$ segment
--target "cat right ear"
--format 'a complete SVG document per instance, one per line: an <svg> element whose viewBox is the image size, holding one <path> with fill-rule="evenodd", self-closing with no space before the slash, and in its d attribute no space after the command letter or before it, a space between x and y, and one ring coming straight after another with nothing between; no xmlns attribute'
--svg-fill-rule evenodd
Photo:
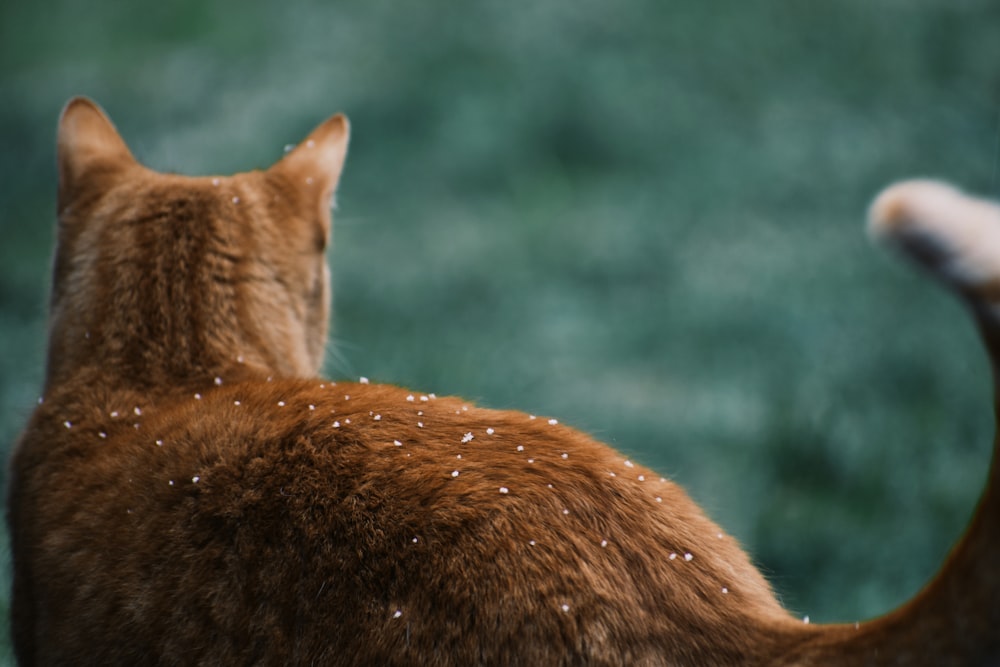
<svg viewBox="0 0 1000 667"><path fill-rule="evenodd" d="M329 209L331 196L336 190L347 154L350 132L349 122L344 114L336 114L315 128L310 135L270 168L270 171L283 174L293 182L315 187L321 203L321 208Z"/></svg>
<svg viewBox="0 0 1000 667"><path fill-rule="evenodd" d="M74 196L84 185L92 183L94 178L104 177L126 167L136 164L134 157L108 117L98 105L85 97L75 97L66 104L59 119L57 142L57 157L59 184L58 195L60 211L71 203Z"/></svg>

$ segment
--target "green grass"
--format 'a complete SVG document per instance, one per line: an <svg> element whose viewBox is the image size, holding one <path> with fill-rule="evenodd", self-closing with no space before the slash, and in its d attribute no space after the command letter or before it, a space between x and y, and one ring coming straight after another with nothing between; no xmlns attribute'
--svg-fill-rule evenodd
<svg viewBox="0 0 1000 667"><path fill-rule="evenodd" d="M183 2L158 4L44 2L7 3L0 8L0 226L0 443L9 446L34 402L43 362L48 259L53 233L53 134L59 108L73 93L91 94L107 108L140 158L156 168L194 173L224 172L266 165L331 112L345 110L354 124L351 154L339 197L334 250L336 351L327 367L332 376L360 375L558 417L598 436L681 483L715 518L745 543L791 608L817 621L852 620L882 613L912 595L931 575L967 521L985 474L991 431L986 362L962 309L864 239L864 210L877 189L898 177L941 176L983 193L999 194L1000 4L986 0L794 2L486 2Z"/></svg>

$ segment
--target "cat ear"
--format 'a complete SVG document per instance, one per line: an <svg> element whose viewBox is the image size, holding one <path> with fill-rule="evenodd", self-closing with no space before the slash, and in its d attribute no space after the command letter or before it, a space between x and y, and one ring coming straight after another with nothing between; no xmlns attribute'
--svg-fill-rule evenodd
<svg viewBox="0 0 1000 667"><path fill-rule="evenodd" d="M270 168L269 172L282 174L292 182L302 187L316 187L324 206L328 206L329 198L336 189L342 171L348 148L350 130L348 119L342 114L336 114L328 119L311 132L309 136L288 153L283 158Z"/></svg>
<svg viewBox="0 0 1000 667"><path fill-rule="evenodd" d="M137 163L108 117L98 105L85 97L77 97L70 100L63 109L59 122L57 141L57 158L59 182L59 204L61 209L70 202L75 192L92 177L112 172Z"/></svg>

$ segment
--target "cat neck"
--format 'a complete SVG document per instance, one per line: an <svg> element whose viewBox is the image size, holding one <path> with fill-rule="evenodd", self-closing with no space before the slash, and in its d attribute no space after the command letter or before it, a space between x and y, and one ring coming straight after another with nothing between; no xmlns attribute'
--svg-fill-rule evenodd
<svg viewBox="0 0 1000 667"><path fill-rule="evenodd" d="M315 374L293 349L286 348L287 356L271 352L268 346L252 339L246 332L254 329L240 325L238 314L221 312L179 321L175 313L185 311L183 306L145 314L140 311L108 317L89 312L69 326L59 326L61 336L51 335L45 381L45 392L64 386L94 386L153 394L255 378L310 376Z"/></svg>
<svg viewBox="0 0 1000 667"><path fill-rule="evenodd" d="M278 267L298 259L292 231L286 228L284 237L271 233L259 177L240 188L241 211L227 213L214 185L174 176L157 197L141 189L148 200L139 207L124 193L112 192L97 212L81 209L81 213L62 212L55 258L46 385L52 387L78 375L81 369L100 369L101 373L84 373L106 384L129 387L165 386L224 377L244 368L266 376L313 376L319 368L326 334L326 309L308 306L298 291L307 291L281 273ZM292 261L276 251L290 245ZM276 252L261 258L261 246ZM312 263L322 267L322 255L317 254ZM157 185L167 177L155 176Z"/></svg>
<svg viewBox="0 0 1000 667"><path fill-rule="evenodd" d="M100 389L100 394L117 393L146 396L153 399L175 394L203 391L226 384L253 381L265 382L289 376L253 360L248 362L241 354L235 360L202 358L193 364L183 364L180 359L163 358L142 364L128 354L117 357L95 353L91 361L68 368L50 367L43 390L46 396L75 392L84 388ZM149 355L155 359L154 347L147 348Z"/></svg>

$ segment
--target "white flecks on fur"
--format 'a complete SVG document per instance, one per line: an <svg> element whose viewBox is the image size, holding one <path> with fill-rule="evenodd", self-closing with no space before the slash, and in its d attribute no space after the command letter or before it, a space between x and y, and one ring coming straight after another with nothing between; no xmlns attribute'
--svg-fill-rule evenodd
<svg viewBox="0 0 1000 667"><path fill-rule="evenodd" d="M633 468L634 466L634 464L629 460L625 460L624 465L628 468Z"/></svg>
<svg viewBox="0 0 1000 667"><path fill-rule="evenodd" d="M213 186L217 187L220 183L220 179L216 177L212 178L211 182Z"/></svg>
<svg viewBox="0 0 1000 667"><path fill-rule="evenodd" d="M138 416L142 414L142 411L140 407L139 406L135 406L133 412L134 410L134 414Z"/></svg>
<svg viewBox="0 0 1000 667"><path fill-rule="evenodd" d="M425 402L429 401L429 397L426 395L421 395L419 400L423 402Z"/></svg>
<svg viewBox="0 0 1000 667"><path fill-rule="evenodd" d="M655 500L658 503L662 503L662 497L656 495Z"/></svg>
<svg viewBox="0 0 1000 667"><path fill-rule="evenodd" d="M605 539L602 539L600 543L600 546L603 548L607 547L608 543L609 542Z"/></svg>
<svg viewBox="0 0 1000 667"><path fill-rule="evenodd" d="M677 556L677 554L675 553L670 553L668 557L670 561L671 560L675 560Z"/></svg>
<svg viewBox="0 0 1000 667"><path fill-rule="evenodd" d="M547 488L552 489L554 488L553 484L549 483L547 484Z"/></svg>
<svg viewBox="0 0 1000 667"><path fill-rule="evenodd" d="M100 438L105 439L107 438L107 436L106 432L102 431L101 430L98 434Z"/></svg>
<svg viewBox="0 0 1000 667"><path fill-rule="evenodd" d="M393 443L396 447L401 447L402 445L402 443L398 440L394 440Z"/></svg>
<svg viewBox="0 0 1000 667"><path fill-rule="evenodd" d="M561 458L566 459L568 459L568 453L564 452L561 454Z"/></svg>
<svg viewBox="0 0 1000 667"><path fill-rule="evenodd" d="M639 475L637 479L639 480L637 481L644 482L645 480L645 476L643 475Z"/></svg>
<svg viewBox="0 0 1000 667"><path fill-rule="evenodd" d="M72 423L69 421L67 420L63 422L64 426L68 429L72 428Z"/></svg>
<svg viewBox="0 0 1000 667"><path fill-rule="evenodd" d="M501 486L500 488L499 486L499 493L503 494L507 494L509 493L509 489L505 486Z"/></svg>
<svg viewBox="0 0 1000 667"><path fill-rule="evenodd" d="M295 147L295 144L286 144L283 149L283 152L287 154L288 153L292 151Z"/></svg>
<svg viewBox="0 0 1000 667"><path fill-rule="evenodd" d="M351 422L350 418L345 418L344 423L346 424L350 424Z"/></svg>
<svg viewBox="0 0 1000 667"><path fill-rule="evenodd" d="M425 413L421 410L420 410L416 412L417 416L423 416L424 414Z"/></svg>
<svg viewBox="0 0 1000 667"><path fill-rule="evenodd" d="M232 198L232 202L234 205L239 204L240 200L241 199L237 196L233 196Z"/></svg>
<svg viewBox="0 0 1000 667"><path fill-rule="evenodd" d="M314 411L315 409L315 405L309 403L308 408L310 411Z"/></svg>
<svg viewBox="0 0 1000 667"><path fill-rule="evenodd" d="M460 472L457 470L453 470L451 474L452 477L454 478L459 476Z"/></svg>
<svg viewBox="0 0 1000 667"><path fill-rule="evenodd" d="M366 376L361 376L358 381L362 384L369 384L369 378L365 377Z"/></svg>
<svg viewBox="0 0 1000 667"><path fill-rule="evenodd" d="M533 464L534 463L534 459L532 458L527 459L527 461L529 464Z"/></svg>
<svg viewBox="0 0 1000 667"><path fill-rule="evenodd" d="M195 393L194 395L194 399L197 400L201 400L202 397L200 393Z"/></svg>
<svg viewBox="0 0 1000 667"><path fill-rule="evenodd" d="M567 515L571 512L568 511L570 510L565 508L562 510L562 514Z"/></svg>
<svg viewBox="0 0 1000 667"><path fill-rule="evenodd" d="M332 425L334 429L335 428L339 428L341 424L340 423L339 421L334 421Z"/></svg>
<svg viewBox="0 0 1000 667"><path fill-rule="evenodd" d="M495 431L492 427L488 427L486 430L486 434L488 435L492 435L496 432Z"/></svg>
<svg viewBox="0 0 1000 667"><path fill-rule="evenodd" d="M728 594L729 591L727 587L722 587L721 592L722 590L722 594Z"/></svg>
<svg viewBox="0 0 1000 667"><path fill-rule="evenodd" d="M568 604L563 603L561 606L562 611L564 612L568 612L570 608Z"/></svg>
<svg viewBox="0 0 1000 667"><path fill-rule="evenodd" d="M162 446L163 444L163 440L161 439L158 439L154 441L157 446Z"/></svg>
<svg viewBox="0 0 1000 667"><path fill-rule="evenodd" d="M462 455L460 454L459 454L455 457L458 459L462 459Z"/></svg>
<svg viewBox="0 0 1000 667"><path fill-rule="evenodd" d="M558 424L558 420L553 418L549 418L551 419L548 419L548 424L551 425L556 425Z"/></svg>
<svg viewBox="0 0 1000 667"><path fill-rule="evenodd" d="M430 399L435 399L437 398L436 394L432 393L431 393L428 395Z"/></svg>
<svg viewBox="0 0 1000 667"><path fill-rule="evenodd" d="M413 537L412 539L412 543L417 544L419 540L418 537Z"/></svg>
<svg viewBox="0 0 1000 667"><path fill-rule="evenodd" d="M720 539L724 539L724 534L720 532L718 533L717 534L717 538Z"/></svg>
<svg viewBox="0 0 1000 667"><path fill-rule="evenodd" d="M407 394L406 401L410 402L414 402L415 398L412 394L408 395Z"/></svg>
<svg viewBox="0 0 1000 667"><path fill-rule="evenodd" d="M37 400L37 404L41 406L44 402L44 397L40 396L39 396Z"/></svg>
<svg viewBox="0 0 1000 667"><path fill-rule="evenodd" d="M279 407L283 407L286 405L284 401L283 400L279 400L277 403L278 408Z"/></svg>
<svg viewBox="0 0 1000 667"><path fill-rule="evenodd" d="M469 442L473 440L474 436L472 432L468 432L462 437L461 442L464 444Z"/></svg>
<svg viewBox="0 0 1000 667"><path fill-rule="evenodd" d="M119 416L119 412L116 410L110 412L110 416L113 418L117 418Z"/></svg>
<svg viewBox="0 0 1000 667"><path fill-rule="evenodd" d="M192 483L197 483L200 481L200 477L196 475L192 477Z"/></svg>
<svg viewBox="0 0 1000 667"><path fill-rule="evenodd" d="M344 400L350 400L350 395L345 395L344 398Z"/></svg>
<svg viewBox="0 0 1000 667"><path fill-rule="evenodd" d="M242 403L238 400L234 400L234 405L236 406L240 406L241 404Z"/></svg>
<svg viewBox="0 0 1000 667"><path fill-rule="evenodd" d="M236 359L238 364L243 364L245 363L245 359L243 355L238 355Z"/></svg>
<svg viewBox="0 0 1000 667"><path fill-rule="evenodd" d="M805 624L809 624L810 622L809 616L807 615L803 617L803 623Z"/></svg>
<svg viewBox="0 0 1000 667"><path fill-rule="evenodd" d="M424 426L423 422L417 422L417 426L420 428L424 428Z"/></svg>
<svg viewBox="0 0 1000 667"><path fill-rule="evenodd" d="M315 145L315 141L312 139L310 139L306 141L306 146L309 148L313 148Z"/></svg>
<svg viewBox="0 0 1000 667"><path fill-rule="evenodd" d="M400 618L402 615L402 611L398 609L394 612L393 617L394 618Z"/></svg>
<svg viewBox="0 0 1000 667"><path fill-rule="evenodd" d="M222 378L218 376L214 378L214 383L217 387L218 386L222 385L223 381Z"/></svg>
<svg viewBox="0 0 1000 667"><path fill-rule="evenodd" d="M615 477L617 476L615 472L611 471L609 471L609 476L614 478Z"/></svg>
<svg viewBox="0 0 1000 667"><path fill-rule="evenodd" d="M531 420L535 420L536 419L536 415L529 415L529 419Z"/></svg>
<svg viewBox="0 0 1000 667"><path fill-rule="evenodd" d="M379 414L375 414L373 417L374 421L380 421L381 419L381 415Z"/></svg>
<svg viewBox="0 0 1000 667"><path fill-rule="evenodd" d="M516 451L520 452L524 451L524 447L523 445L519 445L516 447Z"/></svg>
<svg viewBox="0 0 1000 667"><path fill-rule="evenodd" d="M168 484L171 486L175 485L174 484L174 480L172 480L172 479L168 481Z"/></svg>
<svg viewBox="0 0 1000 667"><path fill-rule="evenodd" d="M140 424L139 423L134 423L133 426L137 431L140 428Z"/></svg>
<svg viewBox="0 0 1000 667"><path fill-rule="evenodd" d="M684 556L685 561L689 562L693 559L693 555L689 552L686 552Z"/></svg>
<svg viewBox="0 0 1000 667"><path fill-rule="evenodd" d="M533 540L529 540L528 544L531 546L535 546L536 545L536 541L532 539Z"/></svg>

